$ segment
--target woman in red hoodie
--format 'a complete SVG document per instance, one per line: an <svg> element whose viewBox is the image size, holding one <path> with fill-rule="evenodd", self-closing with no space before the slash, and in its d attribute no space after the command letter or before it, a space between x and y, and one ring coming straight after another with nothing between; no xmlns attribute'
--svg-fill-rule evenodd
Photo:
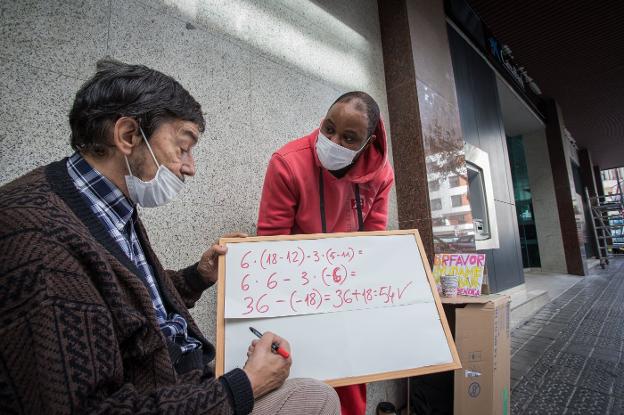
<svg viewBox="0 0 624 415"><path fill-rule="evenodd" d="M266 173L259 210L257 235L280 235L385 230L387 225L388 198L394 179L393 171L387 157L386 134L377 103L367 93L356 91L341 95L330 107L319 128L308 135L290 142L273 154ZM364 415L366 408L366 384L335 388L340 396L342 415Z"/></svg>

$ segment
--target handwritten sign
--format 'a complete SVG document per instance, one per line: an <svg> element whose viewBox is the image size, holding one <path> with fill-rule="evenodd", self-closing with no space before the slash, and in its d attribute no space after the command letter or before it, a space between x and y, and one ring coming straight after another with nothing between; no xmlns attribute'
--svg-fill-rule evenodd
<svg viewBox="0 0 624 415"><path fill-rule="evenodd" d="M220 375L245 364L247 348L254 337L248 327L276 333L290 342L293 361L290 377L310 377L323 380L333 386L339 386L453 370L461 366L426 257L416 229L400 231L258 237L240 239L226 238L220 242L228 246L228 254L219 259L219 274L217 308L217 340L216 373ZM396 337L401 341L387 341Z"/></svg>
<svg viewBox="0 0 624 415"><path fill-rule="evenodd" d="M229 247L226 262L227 269L225 318L251 318L338 312L370 308L389 307L434 301L430 291L420 257L413 255L417 250L416 241L412 235L398 235L389 237L370 236L315 240L301 240L295 244L285 241L275 241L262 244L241 242Z"/></svg>
<svg viewBox="0 0 624 415"><path fill-rule="evenodd" d="M436 254L434 259L433 274L439 291L440 289L440 276L445 275L458 275L458 295L473 296L480 296L483 280L483 276L485 264L485 254L470 253L472 254Z"/></svg>

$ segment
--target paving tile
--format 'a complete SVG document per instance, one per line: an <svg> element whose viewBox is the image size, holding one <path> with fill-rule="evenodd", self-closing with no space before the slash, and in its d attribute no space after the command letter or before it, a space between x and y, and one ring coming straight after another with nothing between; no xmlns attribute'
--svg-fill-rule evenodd
<svg viewBox="0 0 624 415"><path fill-rule="evenodd" d="M581 327L579 327L578 333L583 334L594 336L598 336L601 330L601 326L598 322L590 321L590 323L586 323L581 325Z"/></svg>
<svg viewBox="0 0 624 415"><path fill-rule="evenodd" d="M540 338L538 337L534 337L529 340L532 343L544 345L545 348L553 342L552 340Z"/></svg>
<svg viewBox="0 0 624 415"><path fill-rule="evenodd" d="M556 363L561 366L570 368L576 370L580 372L583 368L584 364L586 360L586 356L574 354L567 352L561 352L557 359Z"/></svg>
<svg viewBox="0 0 624 415"><path fill-rule="evenodd" d="M521 409L527 406L536 395L538 390L537 386L530 382L524 381L511 390L511 414L521 413Z"/></svg>
<svg viewBox="0 0 624 415"><path fill-rule="evenodd" d="M544 328L545 324L543 322L539 321L531 321L522 326L523 330L531 334L535 334Z"/></svg>
<svg viewBox="0 0 624 415"><path fill-rule="evenodd" d="M513 338L511 342L511 347L519 348L523 346L526 342L526 341L513 340Z"/></svg>
<svg viewBox="0 0 624 415"><path fill-rule="evenodd" d="M526 354L528 353L521 350L513 355L514 367L522 370L524 368L532 368L541 356L538 354Z"/></svg>
<svg viewBox="0 0 624 415"><path fill-rule="evenodd" d="M512 338L523 339L528 339L534 336L538 329L529 329L522 327L515 330L512 335Z"/></svg>
<svg viewBox="0 0 624 415"><path fill-rule="evenodd" d="M624 398L615 398L613 402L613 404L610 411L611 414L624 414Z"/></svg>
<svg viewBox="0 0 624 415"><path fill-rule="evenodd" d="M565 411L567 403L574 391L574 386L567 384L554 381L547 381L540 389L540 393L532 399L525 412L528 414L561 414Z"/></svg>
<svg viewBox="0 0 624 415"><path fill-rule="evenodd" d="M576 384L581 372L578 370L567 367L561 366L557 366L549 375L549 377L558 381L562 383L566 383L572 385L576 385Z"/></svg>
<svg viewBox="0 0 624 415"><path fill-rule="evenodd" d="M530 368L531 367L527 367L517 368L512 365L510 373L511 378L521 379L524 376L529 372Z"/></svg>
<svg viewBox="0 0 624 415"><path fill-rule="evenodd" d="M564 350L568 353L583 356L588 356L593 349L593 345L571 343L565 347Z"/></svg>
<svg viewBox="0 0 624 415"><path fill-rule="evenodd" d="M546 348L540 357L541 362L542 361L554 361L558 356L561 352L559 348L555 348L552 344L550 347Z"/></svg>
<svg viewBox="0 0 624 415"><path fill-rule="evenodd" d="M593 358L589 358L585 367L578 381L578 386L598 392L606 394L610 394L616 378L616 374L612 365L607 362Z"/></svg>
<svg viewBox="0 0 624 415"><path fill-rule="evenodd" d="M620 320L620 321L624 319L624 309L616 309L614 308L610 310L609 314L609 318L612 319Z"/></svg>
<svg viewBox="0 0 624 415"><path fill-rule="evenodd" d="M624 365L620 364L615 370L615 382L613 388L613 395L614 395L623 399L624 399Z"/></svg>
<svg viewBox="0 0 624 415"><path fill-rule="evenodd" d="M562 350L567 346L569 342L568 338L564 337L560 337L560 338L554 340L551 345L550 349L561 351Z"/></svg>
<svg viewBox="0 0 624 415"><path fill-rule="evenodd" d="M533 339L533 340L530 341L522 345L520 349L525 351L532 352L540 353L541 354L550 344L550 342L547 343L543 342L538 342Z"/></svg>
<svg viewBox="0 0 624 415"><path fill-rule="evenodd" d="M546 325L545 327L548 327L557 329L561 329L566 328L569 324L566 322L561 322L549 321Z"/></svg>
<svg viewBox="0 0 624 415"><path fill-rule="evenodd" d="M524 332L520 332L517 330L512 333L511 338L513 340L518 341L522 341L522 342L526 341L534 336L534 332L529 333L522 331Z"/></svg>
<svg viewBox="0 0 624 415"><path fill-rule="evenodd" d="M514 367L518 370L523 371L526 373L533 367L534 363L534 361L530 360L529 361L525 360L518 360L514 358L515 362L516 362Z"/></svg>
<svg viewBox="0 0 624 415"><path fill-rule="evenodd" d="M546 329L546 328L542 330L540 330L537 334L536 332L536 336L542 338L555 340L556 339L561 335L561 330L557 329L550 328Z"/></svg>
<svg viewBox="0 0 624 415"><path fill-rule="evenodd" d="M599 415L605 414L610 404L610 399L609 395L604 394L591 390L583 388L577 388L568 405L568 409L567 414L592 415L594 414Z"/></svg>
<svg viewBox="0 0 624 415"><path fill-rule="evenodd" d="M617 325L613 324L614 325L605 326L600 332L600 336L604 337L608 337L616 339L621 339L623 335L624 331L624 325L618 324Z"/></svg>
<svg viewBox="0 0 624 415"><path fill-rule="evenodd" d="M555 333L544 331L546 332L540 332L535 334L535 337L540 339L543 340L551 341L551 342L560 338L559 333Z"/></svg>
<svg viewBox="0 0 624 415"><path fill-rule="evenodd" d="M554 362L541 362L541 361L536 364L528 371L527 376L533 376L537 378L542 378L555 367L553 363Z"/></svg>
<svg viewBox="0 0 624 415"><path fill-rule="evenodd" d="M561 314L558 314L558 315L554 317L550 320L551 322L564 324L568 326L570 325L570 320L573 319L573 316L569 316Z"/></svg>
<svg viewBox="0 0 624 415"><path fill-rule="evenodd" d="M592 310L586 317L586 319L591 320L596 320L602 322L606 319L608 311L607 309L604 309L600 310Z"/></svg>
<svg viewBox="0 0 624 415"><path fill-rule="evenodd" d="M617 365L620 361L621 357L621 353L619 350L615 350L611 348L605 347L599 341L600 346L595 346L592 353L592 357L604 361L608 362L610 367L612 368Z"/></svg>
<svg viewBox="0 0 624 415"><path fill-rule="evenodd" d="M597 337L595 336L587 335L583 334L579 334L571 338L571 343L576 344L582 344L592 346L596 343Z"/></svg>

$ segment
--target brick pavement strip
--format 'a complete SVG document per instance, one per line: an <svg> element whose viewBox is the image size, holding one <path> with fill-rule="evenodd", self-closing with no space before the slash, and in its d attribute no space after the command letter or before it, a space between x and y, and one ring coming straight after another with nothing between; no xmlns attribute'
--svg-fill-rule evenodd
<svg viewBox="0 0 624 415"><path fill-rule="evenodd" d="M615 259L606 270L595 268L587 276L550 303L546 305L522 326L512 332L511 392L511 414L624 414L624 259Z"/></svg>

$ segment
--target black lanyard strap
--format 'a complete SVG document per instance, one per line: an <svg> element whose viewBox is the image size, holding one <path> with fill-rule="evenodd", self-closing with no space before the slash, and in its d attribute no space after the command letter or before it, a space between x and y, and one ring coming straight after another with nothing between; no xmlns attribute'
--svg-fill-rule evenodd
<svg viewBox="0 0 624 415"><path fill-rule="evenodd" d="M319 185L320 207L320 211L322 230L323 234L327 232L326 221L325 205L324 194L324 184L323 173L322 168L319 168ZM361 203L359 185L355 184L354 190L355 194L356 203L358 219L358 231L364 231L364 224Z"/></svg>
<svg viewBox="0 0 624 415"><path fill-rule="evenodd" d="M364 229L363 217L361 203L359 184L355 183L355 194L357 210L358 218L358 231L363 231Z"/></svg>
<svg viewBox="0 0 624 415"><path fill-rule="evenodd" d="M319 183L320 205L320 210L322 226L322 233L327 233L326 226L325 206L324 199L324 190L323 173L321 168L319 168Z"/></svg>

